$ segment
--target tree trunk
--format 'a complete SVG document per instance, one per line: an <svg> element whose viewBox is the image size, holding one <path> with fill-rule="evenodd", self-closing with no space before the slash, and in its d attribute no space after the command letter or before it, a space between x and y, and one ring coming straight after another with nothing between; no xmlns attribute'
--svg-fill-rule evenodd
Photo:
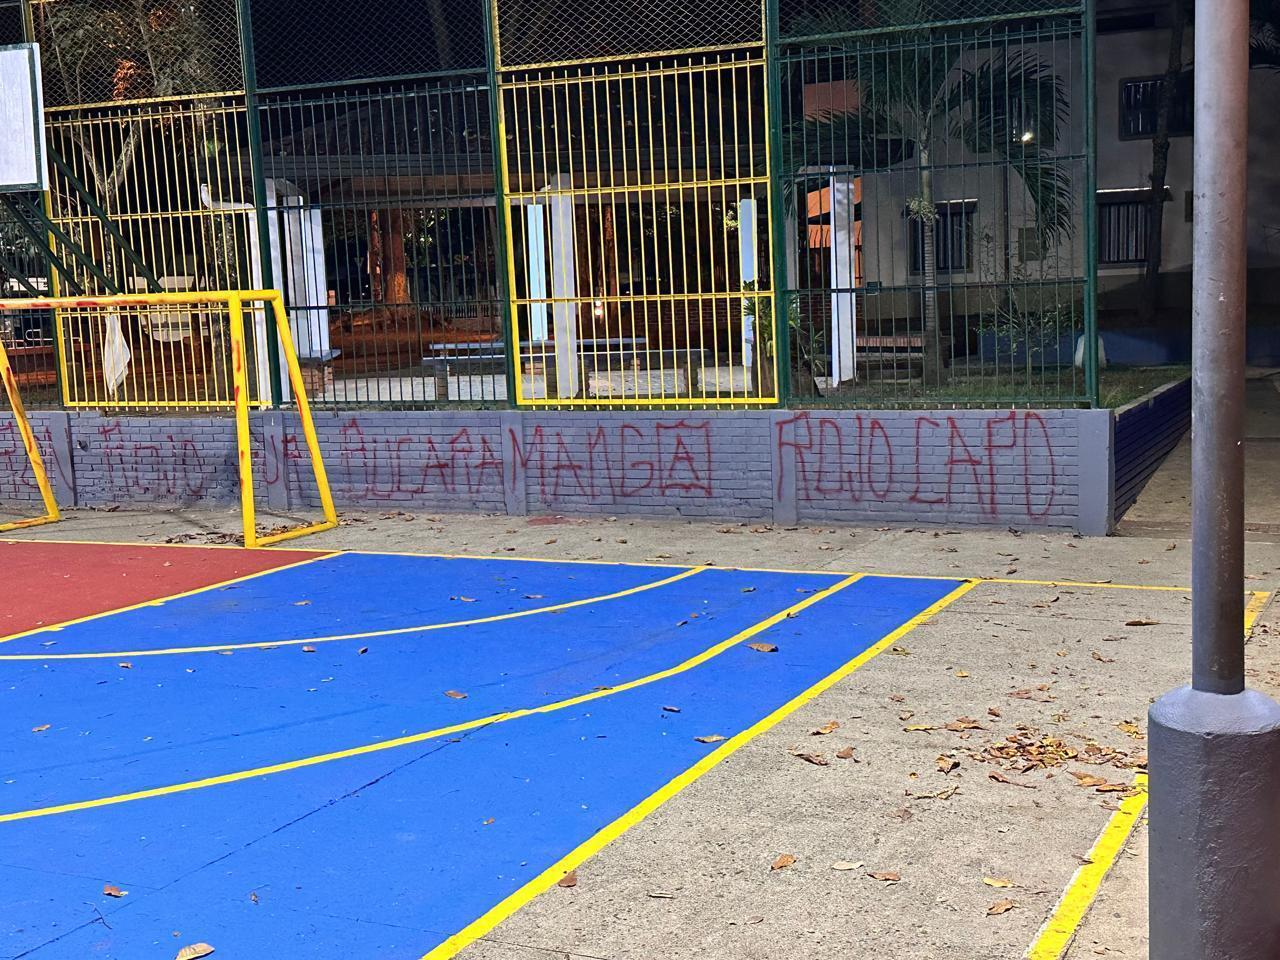
<svg viewBox="0 0 1280 960"><path fill-rule="evenodd" d="M1183 70L1183 49L1187 15L1187 0L1170 0L1171 31L1168 62L1158 106L1156 131L1152 144L1151 193L1148 202L1147 258L1139 307L1139 317L1142 322L1151 323L1159 306L1160 279L1162 264L1163 227L1166 183L1170 148L1169 125L1178 82Z"/></svg>
<svg viewBox="0 0 1280 960"><path fill-rule="evenodd" d="M936 217L929 151L922 143L919 150L921 168L920 179L920 215L922 236L922 249L923 377L925 388L941 384L944 376L943 347L940 334L937 283Z"/></svg>
<svg viewBox="0 0 1280 960"><path fill-rule="evenodd" d="M382 241L383 263L384 303L391 305L401 305L409 303L411 299L408 280L407 259L405 244L404 211L398 207L385 211L382 219L383 235Z"/></svg>

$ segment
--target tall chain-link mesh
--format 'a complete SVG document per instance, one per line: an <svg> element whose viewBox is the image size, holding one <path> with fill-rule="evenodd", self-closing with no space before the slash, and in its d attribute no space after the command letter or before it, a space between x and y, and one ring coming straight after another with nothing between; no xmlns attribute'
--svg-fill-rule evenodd
<svg viewBox="0 0 1280 960"><path fill-rule="evenodd" d="M497 0L500 63L505 67L618 57L642 53L700 49L756 43L763 41L763 18L760 0L706 0L697 4L667 0L565 0L551 4L542 0Z"/></svg>
<svg viewBox="0 0 1280 960"><path fill-rule="evenodd" d="M1013 16L1033 16L1066 11L1084 12L1084 0L944 0L779 0L780 34L785 38L819 36L866 30L911 28L918 29L932 25L973 21L978 22Z"/></svg>
<svg viewBox="0 0 1280 960"><path fill-rule="evenodd" d="M243 86L236 0L32 0L32 15L36 39L41 43L46 105L58 106L172 97L240 90Z"/></svg>
<svg viewBox="0 0 1280 960"><path fill-rule="evenodd" d="M364 3L351 0L254 0L251 7L257 80L259 89L381 78L402 78L431 73L484 69L487 61L483 0L378 0Z"/></svg>

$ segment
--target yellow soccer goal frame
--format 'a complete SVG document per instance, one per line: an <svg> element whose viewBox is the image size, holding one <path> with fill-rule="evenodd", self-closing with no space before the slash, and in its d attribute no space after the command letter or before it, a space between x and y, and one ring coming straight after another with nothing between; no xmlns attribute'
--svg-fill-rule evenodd
<svg viewBox="0 0 1280 960"><path fill-rule="evenodd" d="M271 290L225 290L0 300L0 311L50 310L54 315L62 396L64 407L152 410L233 410L236 425L239 490L245 546L262 547L337 527L338 519L281 291ZM245 333L246 304L269 311L281 356L285 362L293 399L303 431L323 515L321 521L266 534L258 532L254 496L249 409L264 409L271 404L257 380L261 379L262 345L270 334L258 327L252 356ZM130 375L127 393L117 396L107 393L81 368L85 351L78 354L69 347L73 338L92 355L99 356L110 333L108 318L159 311L160 323L184 314L164 313L162 308L186 308L193 317L203 310L227 317L226 329L211 349L230 366L230 391L216 384L201 390L178 389L166 379L171 370L146 367L147 356L140 357L142 374ZM18 521L23 526L57 520L57 508L43 467L5 358L5 382L50 515L31 521ZM250 364L256 367L254 384L250 379Z"/></svg>
<svg viewBox="0 0 1280 960"><path fill-rule="evenodd" d="M0 533L59 521L61 516L44 462L24 407L17 382L4 345L0 340L0 374L12 413L43 502L45 513L37 517L0 523Z"/></svg>

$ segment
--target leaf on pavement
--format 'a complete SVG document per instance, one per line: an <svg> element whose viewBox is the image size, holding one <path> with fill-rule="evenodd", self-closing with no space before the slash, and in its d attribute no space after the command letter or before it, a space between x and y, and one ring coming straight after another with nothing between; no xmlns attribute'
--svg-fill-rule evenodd
<svg viewBox="0 0 1280 960"><path fill-rule="evenodd" d="M793 751L792 755L808 763L818 766L829 766L829 761L821 754Z"/></svg>
<svg viewBox="0 0 1280 960"><path fill-rule="evenodd" d="M693 738L698 742L706 744L716 743L724 741L726 739L724 736L717 734L712 734Z"/></svg>
<svg viewBox="0 0 1280 960"><path fill-rule="evenodd" d="M985 728L982 724L972 718L966 717L961 717L946 724L944 729L954 732L958 732Z"/></svg>
<svg viewBox="0 0 1280 960"><path fill-rule="evenodd" d="M871 878L887 885L891 885L899 883L901 879L899 872L895 871L877 871L866 874Z"/></svg>
<svg viewBox="0 0 1280 960"><path fill-rule="evenodd" d="M948 774L958 768L960 764L959 760L945 755L940 755L936 760L938 770L944 774Z"/></svg>
<svg viewBox="0 0 1280 960"><path fill-rule="evenodd" d="M32 733L40 733L46 731L51 728L51 724L44 724L32 728Z"/></svg>
<svg viewBox="0 0 1280 960"><path fill-rule="evenodd" d="M841 860L835 862L831 865L831 869L838 871L851 871L861 869L864 865L862 861L856 862Z"/></svg>
<svg viewBox="0 0 1280 960"><path fill-rule="evenodd" d="M1161 622L1156 620L1140 619L1135 619L1133 620L1126 621L1125 625L1132 627L1145 627L1157 625Z"/></svg>
<svg viewBox="0 0 1280 960"><path fill-rule="evenodd" d="M855 759L855 748L851 746L847 746L837 751L836 756L837 758L842 760Z"/></svg>
<svg viewBox="0 0 1280 960"><path fill-rule="evenodd" d="M983 877L983 883L994 888L1010 888L1016 885L1012 881L1004 878L992 877Z"/></svg>
<svg viewBox="0 0 1280 960"><path fill-rule="evenodd" d="M823 736L831 734L840 728L841 724L837 720L833 720L811 731L811 736Z"/></svg>
<svg viewBox="0 0 1280 960"><path fill-rule="evenodd" d="M468 698L468 694L460 691L451 689L444 692L445 696L453 699L460 700Z"/></svg>
<svg viewBox="0 0 1280 960"><path fill-rule="evenodd" d="M752 650L763 653L774 653L778 651L778 647L774 644L762 642L753 642L746 645Z"/></svg>
<svg viewBox="0 0 1280 960"><path fill-rule="evenodd" d="M987 910L987 916L993 916L1000 915L1008 912L1016 906L1016 902L1011 899L1006 898L997 901L990 906Z"/></svg>
<svg viewBox="0 0 1280 960"><path fill-rule="evenodd" d="M210 945L204 942L200 942L183 947L176 956L175 960L198 960L214 953L214 948Z"/></svg>
<svg viewBox="0 0 1280 960"><path fill-rule="evenodd" d="M1069 770L1068 773L1077 780L1077 786L1088 788L1102 785L1108 782L1105 778L1081 771L1073 771Z"/></svg>
<svg viewBox="0 0 1280 960"><path fill-rule="evenodd" d="M788 868L797 863L797 858L793 855L784 853L777 857L770 867L771 871L776 871Z"/></svg>
<svg viewBox="0 0 1280 960"><path fill-rule="evenodd" d="M1037 789L1037 785L1018 782L1009 778L997 771L992 771L988 773L989 779L997 782L1027 789Z"/></svg>
<svg viewBox="0 0 1280 960"><path fill-rule="evenodd" d="M577 886L578 879L577 881L576 871L571 871L558 881L557 886L564 888L573 888Z"/></svg>
<svg viewBox="0 0 1280 960"><path fill-rule="evenodd" d="M905 732L925 732L939 729L935 725L925 724L915 724L913 725L909 725L903 728Z"/></svg>
<svg viewBox="0 0 1280 960"><path fill-rule="evenodd" d="M316 647L309 645L304 645L302 648L302 652L307 653L316 653Z"/></svg>
<svg viewBox="0 0 1280 960"><path fill-rule="evenodd" d="M104 896L119 899L128 895L128 891L123 890L117 886L112 884L105 884L102 892Z"/></svg>

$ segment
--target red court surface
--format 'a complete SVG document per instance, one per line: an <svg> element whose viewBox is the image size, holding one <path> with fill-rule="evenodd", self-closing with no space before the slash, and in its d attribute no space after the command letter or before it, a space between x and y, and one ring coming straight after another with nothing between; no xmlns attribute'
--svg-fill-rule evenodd
<svg viewBox="0 0 1280 960"><path fill-rule="evenodd" d="M13 574L0 611L0 637L162 598L289 565L325 554L313 551L257 551L229 548L91 544L0 540L0 568Z"/></svg>

